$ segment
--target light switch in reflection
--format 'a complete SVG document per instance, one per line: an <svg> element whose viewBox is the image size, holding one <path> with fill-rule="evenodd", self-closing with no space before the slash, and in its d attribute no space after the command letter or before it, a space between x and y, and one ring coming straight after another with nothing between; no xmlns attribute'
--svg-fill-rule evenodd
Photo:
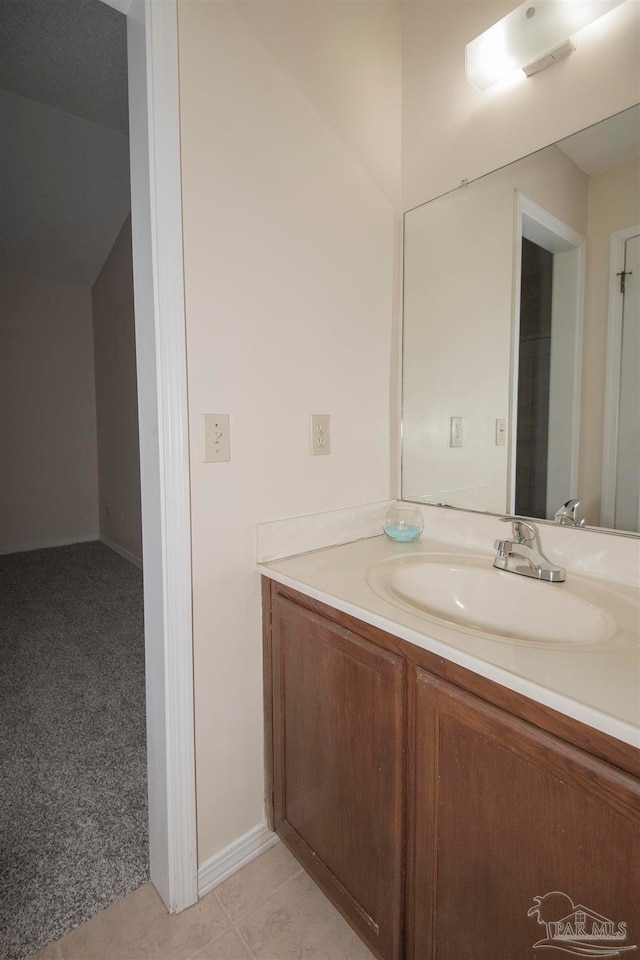
<svg viewBox="0 0 640 960"><path fill-rule="evenodd" d="M463 443L463 417L450 417L450 447L461 447Z"/></svg>

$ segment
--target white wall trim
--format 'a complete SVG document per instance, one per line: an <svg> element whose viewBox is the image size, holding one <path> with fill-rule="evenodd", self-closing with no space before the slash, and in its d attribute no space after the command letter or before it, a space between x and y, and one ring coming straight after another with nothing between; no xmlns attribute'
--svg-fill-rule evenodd
<svg viewBox="0 0 640 960"><path fill-rule="evenodd" d="M625 268L625 242L639 233L640 226L636 225L615 231L611 234L610 245L609 287L608 309L603 438L601 510L600 524L605 527L613 528L615 521L615 500L617 475L620 372L622 344L623 298L617 273Z"/></svg>
<svg viewBox="0 0 640 960"><path fill-rule="evenodd" d="M276 844L280 842L278 836L263 823L255 827L205 862L198 870L198 891L201 898L211 890L252 860Z"/></svg>
<svg viewBox="0 0 640 960"><path fill-rule="evenodd" d="M517 192L523 223L522 235L533 242L554 253L568 251L574 248L585 246L585 238L564 222L522 194Z"/></svg>
<svg viewBox="0 0 640 960"><path fill-rule="evenodd" d="M515 514L517 451L518 382L519 374L519 347L521 312L522 241L523 237L523 212L521 195L516 192L515 205L512 300L511 348L509 379L509 408L507 470L507 514Z"/></svg>
<svg viewBox="0 0 640 960"><path fill-rule="evenodd" d="M164 687L166 718L166 770L169 882L168 907L177 912L197 901L196 797L195 792L193 653L188 419L183 260L177 16L177 0L160 3L145 0L147 55L149 162L157 389L163 559Z"/></svg>
<svg viewBox="0 0 640 960"><path fill-rule="evenodd" d="M89 534L77 535L34 542L12 545L0 547L0 555L7 555L17 553L28 552L36 550L52 548L74 544L100 540L99 534Z"/></svg>
<svg viewBox="0 0 640 960"><path fill-rule="evenodd" d="M582 235L516 190L515 219L515 232L511 374L510 379L510 438L508 488L509 513L515 512L515 491L517 436L517 388L519 367L520 307L522 260L522 238L526 238L555 254L573 253L570 284L572 288L574 309L568 320L571 324L573 339L572 363L564 367L565 377L571 377L571 408L568 412L571 425L571 441L566 450L569 460L570 483L566 498L578 496L579 472L582 381L585 271L586 240Z"/></svg>
<svg viewBox="0 0 640 960"><path fill-rule="evenodd" d="M194 729L193 650L188 438L178 75L177 0L134 0L127 18L133 251L144 571L145 646L150 878L169 910L175 913L198 901Z"/></svg>
<svg viewBox="0 0 640 960"><path fill-rule="evenodd" d="M139 569L143 569L143 563L141 558L137 556L108 537L101 534L99 540L107 547L127 560Z"/></svg>

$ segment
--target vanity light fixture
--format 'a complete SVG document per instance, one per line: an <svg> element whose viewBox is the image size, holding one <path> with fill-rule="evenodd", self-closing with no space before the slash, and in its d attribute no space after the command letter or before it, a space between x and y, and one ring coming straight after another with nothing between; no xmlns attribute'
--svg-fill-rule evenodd
<svg viewBox="0 0 640 960"><path fill-rule="evenodd" d="M483 90L518 70L523 70L528 77L569 55L575 47L570 37L620 4L624 0L527 0L467 45L465 51L467 80L476 88Z"/></svg>

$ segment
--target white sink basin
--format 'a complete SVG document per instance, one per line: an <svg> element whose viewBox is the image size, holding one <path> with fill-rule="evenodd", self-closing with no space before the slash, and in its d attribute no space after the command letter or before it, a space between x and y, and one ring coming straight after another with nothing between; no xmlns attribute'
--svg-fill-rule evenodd
<svg viewBox="0 0 640 960"><path fill-rule="evenodd" d="M369 571L368 583L377 594L395 605L427 619L446 623L464 631L505 642L569 648L573 646L615 644L631 645L638 642L638 607L629 588L609 588L593 580L569 575L564 583L547 583L494 568L489 558L439 554L410 554L383 561Z"/></svg>

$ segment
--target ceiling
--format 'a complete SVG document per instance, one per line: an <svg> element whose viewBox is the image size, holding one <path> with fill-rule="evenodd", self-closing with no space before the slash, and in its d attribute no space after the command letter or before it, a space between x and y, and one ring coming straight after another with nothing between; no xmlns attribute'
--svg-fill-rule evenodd
<svg viewBox="0 0 640 960"><path fill-rule="evenodd" d="M589 175L601 173L640 157L640 105L637 105L598 123L558 143L559 148L581 169Z"/></svg>
<svg viewBox="0 0 640 960"><path fill-rule="evenodd" d="M0 122L3 131L0 197L3 213L0 229L0 272L54 282L85 286L93 284L130 209L129 184L126 34L126 17L98 0L0 0Z"/></svg>
<svg viewBox="0 0 640 960"><path fill-rule="evenodd" d="M128 134L126 20L124 16L98 0L0 0L0 86L7 90L124 134Z"/></svg>

